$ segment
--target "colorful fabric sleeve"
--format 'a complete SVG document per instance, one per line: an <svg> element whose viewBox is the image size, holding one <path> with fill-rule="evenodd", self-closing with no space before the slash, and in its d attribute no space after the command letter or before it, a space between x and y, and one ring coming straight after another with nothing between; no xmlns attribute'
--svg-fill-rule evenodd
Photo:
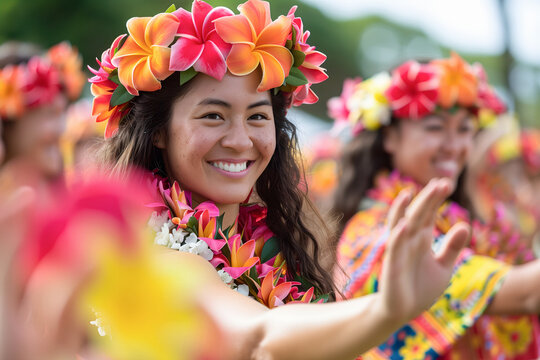
<svg viewBox="0 0 540 360"><path fill-rule="evenodd" d="M377 203L367 210L358 212L348 223L341 237L337 250L338 263L350 278L342 292L346 298L351 298L371 293L376 291L377 278L379 273L388 233L385 227L385 223L388 206L383 203Z"/></svg>
<svg viewBox="0 0 540 360"><path fill-rule="evenodd" d="M510 267L502 262L485 257L472 255L472 251L466 248L459 257L449 286L444 293L430 309L392 335L386 342L363 355L363 359L416 359L435 358L445 353L475 322L488 306ZM347 297L355 297L369 294L377 291L387 233L384 229L385 210L389 207L378 206L359 213L349 222L341 239L338 251L338 258L342 267L351 276L344 292Z"/></svg>

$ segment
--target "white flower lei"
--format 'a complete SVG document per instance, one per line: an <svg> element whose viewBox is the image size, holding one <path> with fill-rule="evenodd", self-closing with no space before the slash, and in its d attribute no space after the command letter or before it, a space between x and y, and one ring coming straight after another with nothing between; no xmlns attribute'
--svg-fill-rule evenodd
<svg viewBox="0 0 540 360"><path fill-rule="evenodd" d="M154 240L155 244L163 246L183 252L186 252L198 255L209 261L213 259L213 252L204 241L198 239L194 233L190 233L177 228L171 221L168 216L168 212L164 211L159 215L155 210L152 214L148 224L156 233ZM244 284L236 285L233 278L224 270L219 270L218 274L224 283L232 289L237 291L245 296L249 296L249 287Z"/></svg>

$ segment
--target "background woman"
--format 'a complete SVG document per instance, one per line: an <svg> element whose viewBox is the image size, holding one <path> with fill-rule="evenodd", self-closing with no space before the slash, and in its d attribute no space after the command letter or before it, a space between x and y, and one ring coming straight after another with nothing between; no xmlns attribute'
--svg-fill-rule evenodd
<svg viewBox="0 0 540 360"><path fill-rule="evenodd" d="M432 248L436 253L444 242L440 237L457 221L469 221L473 212L463 186L464 171L479 125L491 121L505 108L489 86L482 68L477 64L470 66L454 52L449 59L438 59L424 65L411 60L396 68L392 75L381 73L359 84L347 103L350 108L353 132L356 136L348 145L343 154L343 173L336 194L335 211L343 216L342 223L344 230L339 243L338 261L351 278L344 291L348 298L374 293L379 290L380 270L389 260L385 252L386 235L382 230L376 234L372 228L384 226L391 204L401 190L406 188L416 192L436 177L450 179L452 190L447 202L438 211ZM475 250L493 241L499 242L508 241L508 233L499 233L478 223L472 223L472 239L458 259L450 285L430 309L397 331L382 344L362 357L371 358L414 359L459 356L463 358L486 358L501 356L505 358L535 358L538 354L537 316L522 316L502 331L482 325L484 332L467 331L483 315L537 314L540 310L540 297L538 292L540 261L513 267L486 257L472 255Z"/></svg>

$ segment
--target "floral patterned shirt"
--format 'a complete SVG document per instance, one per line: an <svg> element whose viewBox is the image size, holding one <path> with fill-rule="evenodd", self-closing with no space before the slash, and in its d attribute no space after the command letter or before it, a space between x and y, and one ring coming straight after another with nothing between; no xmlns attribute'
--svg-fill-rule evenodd
<svg viewBox="0 0 540 360"><path fill-rule="evenodd" d="M488 257L475 254L475 248L485 248L486 241L493 241L494 232L488 230L479 223L474 223L471 247L464 249L458 258L449 286L430 309L397 331L382 344L362 355L361 359L433 359L437 358L460 359L536 359L538 354L536 328L538 320L534 317L526 316L498 318L482 315L500 286L510 267L505 262ZM347 298L357 297L377 291L388 232L385 227L385 220L391 203L402 189L410 188L417 193L421 188L411 180L401 177L396 171L390 174L382 173L377 177L374 188L368 192L368 197L362 202L363 208L348 223L340 240L338 251L338 261L350 278L343 292ZM469 221L467 212L456 203L446 202L438 211L433 247L435 251L452 225L459 221Z"/></svg>

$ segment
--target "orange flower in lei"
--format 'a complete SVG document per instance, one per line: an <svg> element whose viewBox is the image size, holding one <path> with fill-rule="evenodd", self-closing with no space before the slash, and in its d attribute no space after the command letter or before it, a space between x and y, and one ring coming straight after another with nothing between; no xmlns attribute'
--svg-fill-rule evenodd
<svg viewBox="0 0 540 360"><path fill-rule="evenodd" d="M140 91L155 91L161 89L160 80L164 80L174 72L169 67L171 49L169 45L174 41L179 24L178 18L170 13L161 13L151 17L131 18L126 24L130 35L121 48L112 58L112 64L118 67L118 74L120 81L132 95L138 95Z"/></svg>
<svg viewBox="0 0 540 360"><path fill-rule="evenodd" d="M288 75L294 61L291 52L284 46L291 31L292 21L289 17L281 16L275 21L271 21L270 5L267 1L251 0L238 6L241 15L231 16L220 18L215 21L216 30L224 41L233 44L227 59L227 67L232 74L240 76L249 74L261 66L262 78L257 90L261 92L281 86Z"/></svg>
<svg viewBox="0 0 540 360"><path fill-rule="evenodd" d="M430 63L440 70L440 82L438 103L444 108L449 108L456 104L465 107L474 106L477 99L477 78L468 64L456 53L452 51L450 59L435 60Z"/></svg>

